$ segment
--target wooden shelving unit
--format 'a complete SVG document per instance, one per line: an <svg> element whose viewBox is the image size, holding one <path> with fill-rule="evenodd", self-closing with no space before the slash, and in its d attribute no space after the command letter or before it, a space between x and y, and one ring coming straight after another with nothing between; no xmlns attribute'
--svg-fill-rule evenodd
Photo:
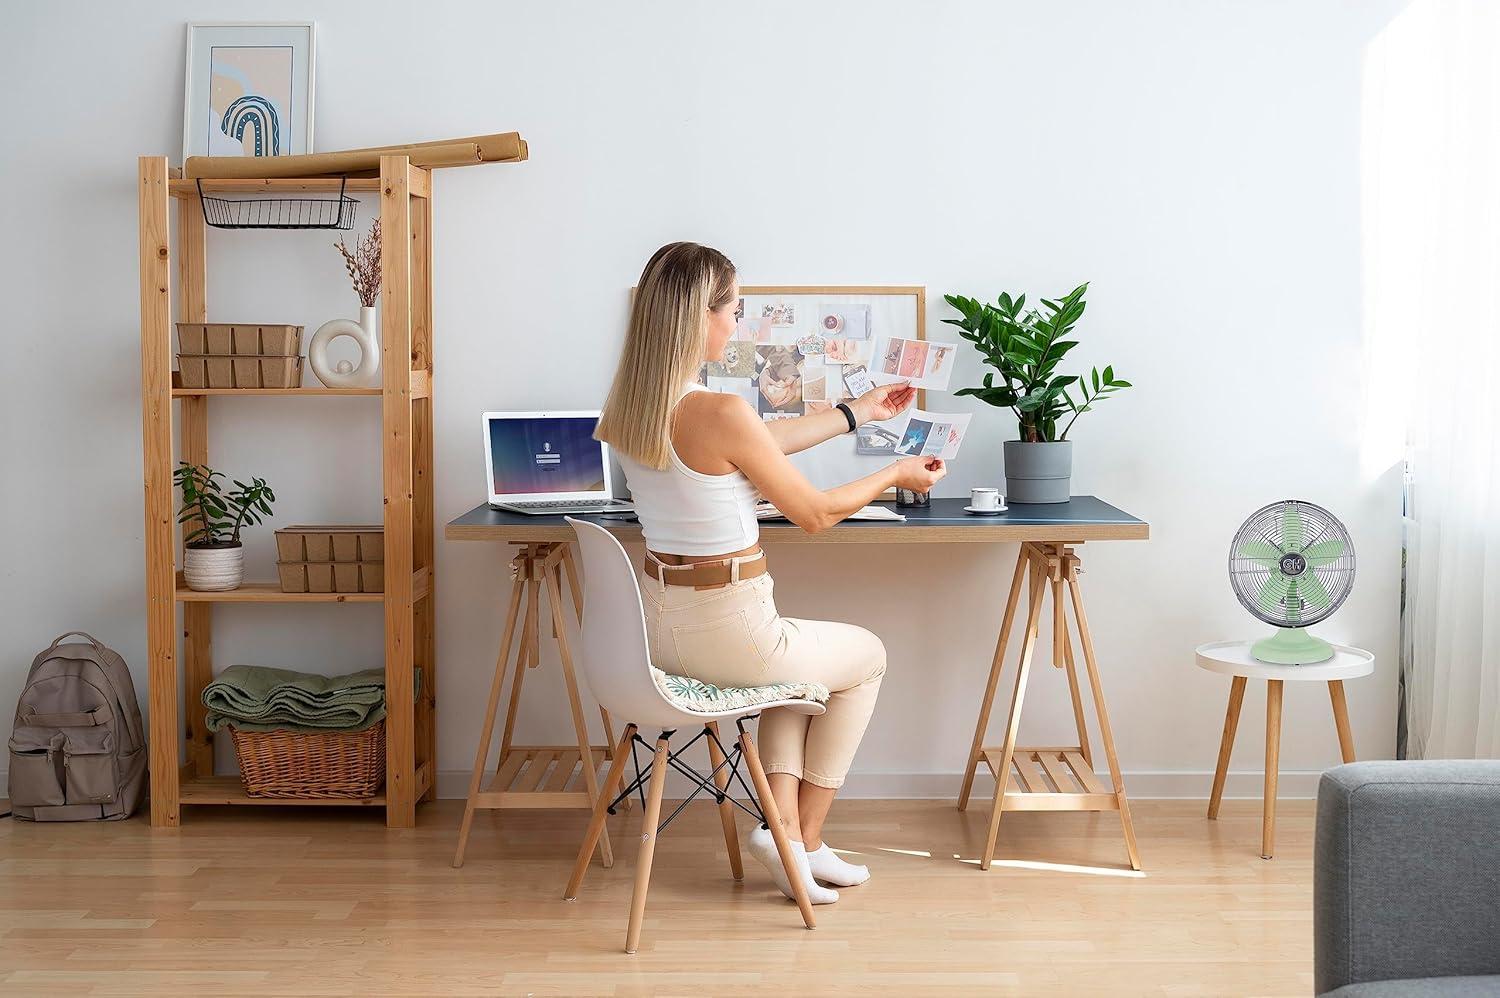
<svg viewBox="0 0 1500 998"><path fill-rule="evenodd" d="M142 157L139 161L142 386L150 725L151 821L157 827L177 826L183 804L343 804L384 807L388 827L413 827L417 803L434 794L436 677L433 584L431 175L404 156L382 156L379 177L350 178L344 188L351 193L379 193L383 235L381 316L383 386L379 389L185 389L172 387L174 268L179 321L208 322L206 232L197 182L174 178L165 157ZM384 594L284 594L275 583L250 582L229 593L194 593L181 584L176 568L180 541L176 528L172 473L177 459L209 464L208 399L221 396L344 396L381 397L384 510ZM383 794L363 802L249 799L236 778L215 776L213 739L205 726L200 694L212 676L212 610L220 603L383 603L387 714L387 776ZM203 192L246 194L338 191L338 178L202 181ZM177 612L180 603L183 616L181 670L179 676ZM175 240L170 237L172 200L178 201Z"/></svg>

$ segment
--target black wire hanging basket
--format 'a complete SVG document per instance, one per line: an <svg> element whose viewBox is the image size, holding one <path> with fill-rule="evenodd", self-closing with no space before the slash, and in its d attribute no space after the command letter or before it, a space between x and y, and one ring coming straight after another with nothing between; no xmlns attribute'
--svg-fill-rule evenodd
<svg viewBox="0 0 1500 998"><path fill-rule="evenodd" d="M358 201L345 193L346 178L341 178L338 199L322 198L263 197L236 199L213 196L204 193L201 179L196 180L205 223L210 227L226 229L345 230L351 230L355 223Z"/></svg>

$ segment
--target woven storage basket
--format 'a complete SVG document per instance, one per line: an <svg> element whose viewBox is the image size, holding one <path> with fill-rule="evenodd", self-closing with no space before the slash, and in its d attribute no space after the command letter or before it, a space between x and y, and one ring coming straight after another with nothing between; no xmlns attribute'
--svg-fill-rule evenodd
<svg viewBox="0 0 1500 998"><path fill-rule="evenodd" d="M385 720L361 731L305 733L289 731L249 732L229 726L239 763L240 773L246 792L250 797L314 799L374 797L384 783L386 760Z"/></svg>

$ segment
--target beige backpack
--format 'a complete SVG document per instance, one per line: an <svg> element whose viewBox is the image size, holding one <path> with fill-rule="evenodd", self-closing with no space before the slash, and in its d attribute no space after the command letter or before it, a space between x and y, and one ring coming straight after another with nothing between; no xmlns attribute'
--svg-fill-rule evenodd
<svg viewBox="0 0 1500 998"><path fill-rule="evenodd" d="M112 820L127 818L137 806L145 788L147 753L141 715L128 668L122 657L83 632L68 632L35 657L17 707L9 748L9 796L15 818L41 821ZM60 643L74 633L87 639L87 643Z"/></svg>

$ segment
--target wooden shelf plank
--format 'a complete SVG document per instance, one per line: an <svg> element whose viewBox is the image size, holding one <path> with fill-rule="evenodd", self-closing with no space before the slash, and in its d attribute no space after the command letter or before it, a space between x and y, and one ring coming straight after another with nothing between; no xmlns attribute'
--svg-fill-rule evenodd
<svg viewBox="0 0 1500 998"><path fill-rule="evenodd" d="M181 602L270 603L311 603L344 602L377 603L384 601L384 593L284 593L277 582L245 582L237 589L219 592L201 592L188 589L179 575L175 598Z"/></svg>
<svg viewBox="0 0 1500 998"><path fill-rule="evenodd" d="M223 396L379 396L383 393L381 388L351 388L302 387L298 388L172 388L172 397Z"/></svg>
<svg viewBox="0 0 1500 998"><path fill-rule="evenodd" d="M382 793L369 798L332 798L318 799L249 797L238 776L214 776L183 780L180 789L180 803L186 805L260 805L283 806L384 806L385 798Z"/></svg>
<svg viewBox="0 0 1500 998"><path fill-rule="evenodd" d="M227 193L234 194L320 192L337 194L340 189L340 178L327 178L218 179L203 179L201 183L204 193ZM381 189L380 177L351 178L345 182L343 189L346 193L378 193ZM199 189L197 181L190 179L174 179L169 181L170 194L177 197L196 197Z"/></svg>

